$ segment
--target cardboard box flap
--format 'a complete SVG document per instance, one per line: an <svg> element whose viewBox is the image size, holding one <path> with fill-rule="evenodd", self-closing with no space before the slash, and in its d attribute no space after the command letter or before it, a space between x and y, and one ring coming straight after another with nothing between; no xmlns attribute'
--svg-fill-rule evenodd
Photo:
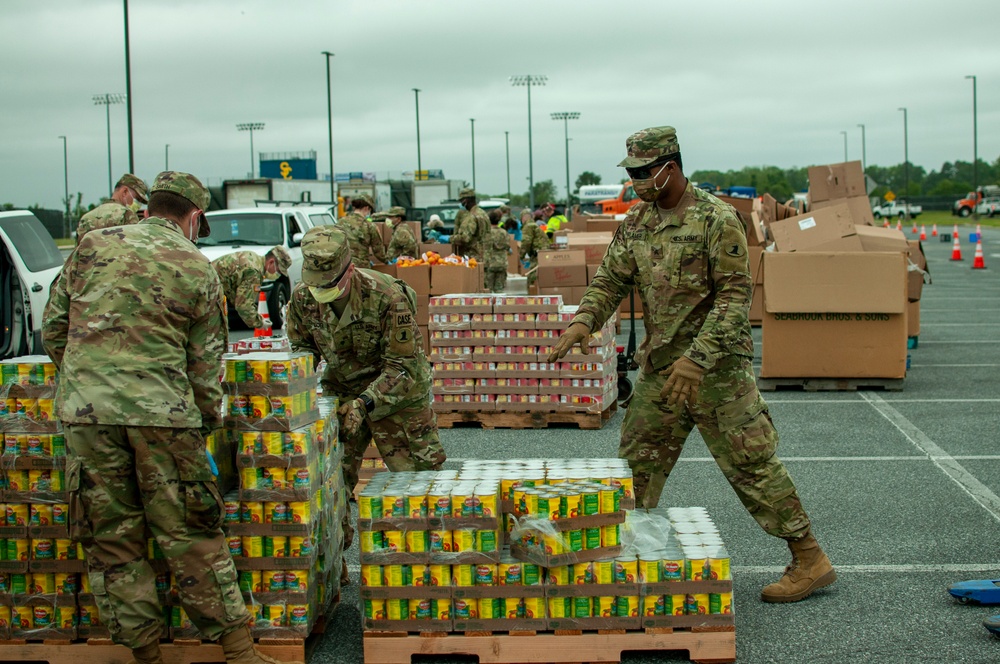
<svg viewBox="0 0 1000 664"><path fill-rule="evenodd" d="M816 166L808 168L809 194L811 202L816 202L849 197L866 195L866 184L861 160L822 166Z"/></svg>
<svg viewBox="0 0 1000 664"><path fill-rule="evenodd" d="M906 258L904 254L892 252L798 253L764 252L764 274L765 310L770 313L839 313L862 314L868 313L903 314L907 301L907 281Z"/></svg>
<svg viewBox="0 0 1000 664"><path fill-rule="evenodd" d="M847 204L840 204L813 211L809 213L774 222L769 226L769 231L775 243L777 251L782 252L802 251L855 235L855 225Z"/></svg>
<svg viewBox="0 0 1000 664"><path fill-rule="evenodd" d="M841 204L846 204L849 208L853 219L856 225L876 226L870 201L867 196L854 196L852 197L836 199L824 201L816 201L812 203L812 210L820 209L831 206Z"/></svg>
<svg viewBox="0 0 1000 664"><path fill-rule="evenodd" d="M894 228L886 228L858 225L855 230L860 239L863 250L867 252L876 251L894 251L909 252L909 246L904 234Z"/></svg>

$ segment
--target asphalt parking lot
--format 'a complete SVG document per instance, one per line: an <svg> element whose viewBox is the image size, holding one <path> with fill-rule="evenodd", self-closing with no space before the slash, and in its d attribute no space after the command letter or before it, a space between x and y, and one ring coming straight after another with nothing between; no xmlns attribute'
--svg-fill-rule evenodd
<svg viewBox="0 0 1000 664"><path fill-rule="evenodd" d="M1000 408L1000 229L984 229L986 270L973 270L968 226L961 228L964 262L950 262L951 245L932 238L924 244L934 284L924 288L919 346L910 351L912 364L903 392L774 392L765 394L782 439L778 452L789 468L819 538L838 570L839 581L801 604L767 605L759 600L760 587L778 578L789 558L785 544L764 534L738 501L696 433L692 436L660 502L669 506L705 505L718 525L732 557L739 663L853 662L949 662L980 663L1000 661L1000 640L990 636L980 622L1000 608L957 605L944 590L956 580L1000 577ZM600 431L558 429L535 431L444 429L440 436L453 465L467 458L561 457L615 457L622 416L621 411ZM363 661L358 603L357 548L347 551L353 579L310 660L316 664L353 663ZM686 651L625 656L627 663L687 661ZM475 659L417 657L419 662L467 662ZM759 365L760 329L754 329Z"/></svg>

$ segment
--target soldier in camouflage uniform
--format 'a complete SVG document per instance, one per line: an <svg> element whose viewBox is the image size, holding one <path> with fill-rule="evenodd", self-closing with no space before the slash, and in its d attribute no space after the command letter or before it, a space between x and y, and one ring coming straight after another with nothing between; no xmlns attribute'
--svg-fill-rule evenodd
<svg viewBox="0 0 1000 664"><path fill-rule="evenodd" d="M193 242L211 232L202 212L209 206L209 192L193 175L164 171L151 188L150 217L137 224L94 231L83 238L52 287L43 322L43 345L61 373L55 406L65 429L67 450L66 483L72 536L83 543L96 602L114 640L131 648L137 664L161 664L162 609L157 598L154 571L147 561L147 527L156 539L179 586L181 605L205 637L219 639L229 661L244 664L275 663L255 652L247 623L249 616L237 582L237 572L222 532L225 507L207 458L204 436L221 426L220 360L228 342L218 276Z"/></svg>
<svg viewBox="0 0 1000 664"><path fill-rule="evenodd" d="M387 211L386 221L392 228L392 235L387 249L386 256L389 261L395 260L402 256L417 257L418 253L417 243L409 226L406 222L405 209L399 206L394 206Z"/></svg>
<svg viewBox="0 0 1000 664"><path fill-rule="evenodd" d="M336 224L348 237L353 261L356 267L370 268L373 263L370 259L370 254L380 263L386 263L385 249L380 231L368 218L375 210L375 204L371 196L367 194L360 194L352 199L352 212L339 219Z"/></svg>
<svg viewBox="0 0 1000 664"><path fill-rule="evenodd" d="M522 238L520 244L520 259L523 264L527 260L528 278L527 283L530 285L535 283L537 279L537 269L539 251L549 248L550 242L545 232L541 230L535 222L532 211L527 209L521 212L522 228Z"/></svg>
<svg viewBox="0 0 1000 664"><path fill-rule="evenodd" d="M390 471L439 469L446 457L439 440L436 418L431 407L431 370L423 352L423 340L416 323L416 295L406 283L378 272L353 267L347 236L335 226L319 226L308 231L302 241L303 262L302 281L293 291L287 315L287 334L295 351L307 351L328 363L322 378L324 394L337 396L340 402L341 434L345 454L343 467L346 486L354 488L364 451L372 438ZM345 549L353 540L353 531L345 515Z"/></svg>
<svg viewBox="0 0 1000 664"><path fill-rule="evenodd" d="M565 354L577 342L586 352L586 338L605 323L634 286L642 297L646 335L635 358L641 370L623 423L619 455L628 460L634 474L637 504L654 506L692 428L696 425L714 458L744 505L765 531L788 541L794 560L780 581L763 589L762 600L773 602L797 601L835 580L836 572L810 532L810 523L784 465L775 455L778 439L765 403L757 389L752 368L753 346L748 316L752 286L744 228L731 207L690 184L684 176L676 131L671 127L656 127L635 133L626 140L628 156L619 166L625 166L642 201L631 209L616 234L569 327L556 346L550 361Z"/></svg>
<svg viewBox="0 0 1000 664"><path fill-rule="evenodd" d="M240 251L224 255L211 262L219 278L229 308L233 308L250 330L272 325L269 318L266 322L258 312L259 292L263 281L277 279L279 274L287 277L292 261L291 256L285 247L277 244L263 256L251 251Z"/></svg>
<svg viewBox="0 0 1000 664"><path fill-rule="evenodd" d="M507 278L508 256L510 252L509 236L499 225L502 214L500 209L495 209L489 215L491 226L490 232L487 238L484 265L485 270L484 274L485 288L487 292L501 293L505 290Z"/></svg>
<svg viewBox="0 0 1000 664"><path fill-rule="evenodd" d="M78 245L83 236L91 230L138 223L141 206L147 203L148 191L145 183L139 178L131 174L124 174L117 183L110 199L82 216L78 223L76 241Z"/></svg>
<svg viewBox="0 0 1000 664"><path fill-rule="evenodd" d="M459 211L455 219L454 232L451 241L454 253L461 256L467 256L481 261L484 256L485 243L489 232L490 223L487 215L476 203L476 194L474 189L468 187L461 190L458 197L463 209Z"/></svg>

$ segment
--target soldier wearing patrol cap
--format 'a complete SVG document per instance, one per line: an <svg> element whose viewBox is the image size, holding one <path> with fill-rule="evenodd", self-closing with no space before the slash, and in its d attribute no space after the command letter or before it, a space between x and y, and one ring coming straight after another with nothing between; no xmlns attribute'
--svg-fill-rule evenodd
<svg viewBox="0 0 1000 664"><path fill-rule="evenodd" d="M402 256L415 257L419 254L416 239L406 221L405 209L399 206L393 206L386 213L386 221L392 229L392 235L387 249L386 256L389 261L395 260Z"/></svg>
<svg viewBox="0 0 1000 664"><path fill-rule="evenodd" d="M386 262L385 248L378 228L367 218L375 212L375 202L369 194L361 194L354 197L352 201L352 211L337 221L337 225L347 236L349 241L352 260L356 267L369 268L373 265L370 255L382 264Z"/></svg>
<svg viewBox="0 0 1000 664"><path fill-rule="evenodd" d="M192 174L165 171L158 176L149 195L150 216L134 225L110 227L84 235L52 286L42 325L44 348L61 372L55 407L65 430L67 452L65 488L68 494L70 534L84 545L94 597L114 641L131 648L136 664L161 664L162 610L156 594L156 573L147 561L147 527L165 553L165 561L178 582L180 603L203 635L219 640L228 661L243 664L277 664L256 653L247 623L250 619L237 582L237 572L221 529L226 509L206 454L205 436L221 427L220 361L228 343L218 276L193 242L211 233L203 213L210 201L209 192Z"/></svg>
<svg viewBox="0 0 1000 664"><path fill-rule="evenodd" d="M263 255L247 250L224 255L211 262L219 277L229 310L236 312L248 328L255 329L271 326L271 319L265 320L258 312L259 292L264 281L273 281L282 276L287 277L292 258L285 246L276 245Z"/></svg>
<svg viewBox="0 0 1000 664"><path fill-rule="evenodd" d="M589 334L601 328L633 287L639 288L647 334L635 356L641 370L622 427L619 456L628 459L634 474L637 504L654 507L665 483L693 426L697 426L713 457L747 509L765 531L787 541L794 560L780 581L763 588L762 599L769 602L798 601L836 580L836 572L810 531L810 523L784 465L775 455L778 438L765 403L757 389L752 368L753 345L748 317L752 285L748 263L745 229L732 207L690 184L683 173L680 149L674 127L654 127L635 133L626 140L628 156L618 165L626 168L641 202L632 207L616 234L571 323L555 347L549 362L563 356L577 343L586 354Z"/></svg>
<svg viewBox="0 0 1000 664"><path fill-rule="evenodd" d="M485 244L490 228L490 222L488 216L476 203L476 193L474 189L467 187L460 191L458 196L462 209L458 213L455 219L454 232L451 241L454 253L482 260L484 256Z"/></svg>
<svg viewBox="0 0 1000 664"><path fill-rule="evenodd" d="M108 227L138 223L141 206L147 203L148 193L146 185L143 180L132 174L127 173L122 176L117 183L110 199L82 216L78 223L76 239L77 245L87 232Z"/></svg>
<svg viewBox="0 0 1000 664"><path fill-rule="evenodd" d="M343 468L346 485L353 490L366 445L373 439L390 471L439 469L446 457L439 440L436 418L431 407L431 370L423 352L423 340L416 323L416 295L406 283L378 272L353 266L348 236L335 226L321 226L308 230L301 243L303 258L302 280L292 293L285 327L294 351L307 351L328 363L321 380L324 393L338 397L340 404L341 437L345 453ZM345 549L353 541L353 531L345 515ZM342 579L346 583L346 565Z"/></svg>

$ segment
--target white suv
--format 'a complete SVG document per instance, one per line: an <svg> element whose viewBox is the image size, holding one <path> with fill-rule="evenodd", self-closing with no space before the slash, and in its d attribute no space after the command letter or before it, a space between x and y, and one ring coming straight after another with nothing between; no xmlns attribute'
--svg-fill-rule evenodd
<svg viewBox="0 0 1000 664"><path fill-rule="evenodd" d="M211 227L211 237L199 239L198 245L203 254L213 261L221 256L239 251L251 251L263 256L274 246L283 245L293 258L288 277L282 276L272 281L265 281L261 289L268 293L268 308L274 328L280 328L283 324L283 308L288 301L292 290L301 278L302 256L300 245L302 236L310 229L316 226L335 224L334 218L328 208L316 206L229 209L207 212L206 217ZM230 303L230 326L240 326L239 316L234 314Z"/></svg>

